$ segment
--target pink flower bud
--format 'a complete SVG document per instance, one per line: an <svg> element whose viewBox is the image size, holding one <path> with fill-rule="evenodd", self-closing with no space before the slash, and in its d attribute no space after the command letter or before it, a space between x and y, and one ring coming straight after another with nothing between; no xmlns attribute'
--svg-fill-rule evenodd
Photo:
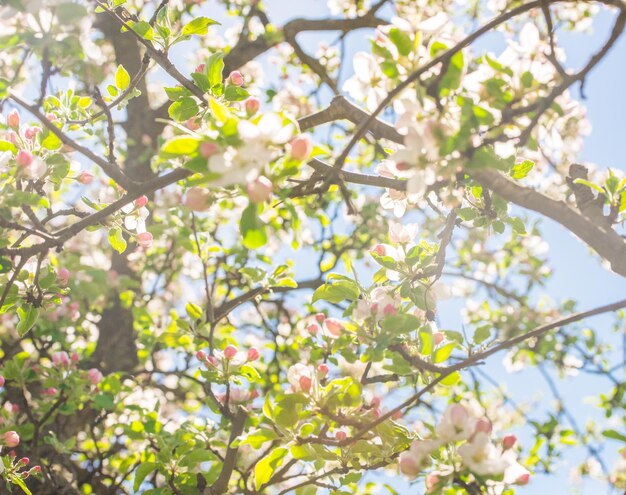
<svg viewBox="0 0 626 495"><path fill-rule="evenodd" d="M397 420L401 419L403 416L403 412L400 410L398 410L393 413L391 417L392 419Z"/></svg>
<svg viewBox="0 0 626 495"><path fill-rule="evenodd" d="M197 65L194 72L197 73L202 73L205 69L206 64L202 63L198 65Z"/></svg>
<svg viewBox="0 0 626 495"><path fill-rule="evenodd" d="M370 406L373 408L377 408L380 406L381 402L381 401L380 397L376 397L378 396L374 397L373 397L370 403Z"/></svg>
<svg viewBox="0 0 626 495"><path fill-rule="evenodd" d="M93 368L88 371L88 376L89 380L92 385L97 385L101 382L103 378L103 374L97 369Z"/></svg>
<svg viewBox="0 0 626 495"><path fill-rule="evenodd" d="M459 404L453 404L450 408L450 418L452 423L455 428L459 429L463 427L469 416L469 414L465 407Z"/></svg>
<svg viewBox="0 0 626 495"><path fill-rule="evenodd" d="M259 397L260 394L258 390L255 389L250 392L250 398L251 400L256 398Z"/></svg>
<svg viewBox="0 0 626 495"><path fill-rule="evenodd" d="M386 250L385 246L381 244L377 244L372 250L372 252L373 252L379 256L385 256Z"/></svg>
<svg viewBox="0 0 626 495"><path fill-rule="evenodd" d="M435 346L437 346L443 342L444 338L444 334L441 332L434 332L433 335L434 342Z"/></svg>
<svg viewBox="0 0 626 495"><path fill-rule="evenodd" d="M502 441L502 445L504 450L507 450L513 448L517 442L517 438L515 435L509 434L504 437Z"/></svg>
<svg viewBox="0 0 626 495"><path fill-rule="evenodd" d="M10 448L18 446L20 442L20 438L17 432L13 431L8 431L3 434L2 439L5 446Z"/></svg>
<svg viewBox="0 0 626 495"><path fill-rule="evenodd" d="M516 484L520 486L524 486L524 485L528 484L528 483L530 479L530 475L529 473L525 473L525 474L520 475L517 479L515 483Z"/></svg>
<svg viewBox="0 0 626 495"><path fill-rule="evenodd" d="M70 358L72 363L78 363L80 359L79 355L75 352L71 354Z"/></svg>
<svg viewBox="0 0 626 495"><path fill-rule="evenodd" d="M215 154L218 149L218 145L216 143L209 141L205 141L201 143L199 147L201 156L205 158L208 158Z"/></svg>
<svg viewBox="0 0 626 495"><path fill-rule="evenodd" d="M312 382L311 378L305 376L301 376L303 377L300 377L299 382L300 387L303 392L308 392L312 386Z"/></svg>
<svg viewBox="0 0 626 495"><path fill-rule="evenodd" d="M16 163L21 166L25 167L30 166L33 161L33 156L31 152L27 150L19 150L16 157Z"/></svg>
<svg viewBox="0 0 626 495"><path fill-rule="evenodd" d="M32 126L25 130L24 133L26 139L31 140L42 130L40 127L36 126Z"/></svg>
<svg viewBox="0 0 626 495"><path fill-rule="evenodd" d="M42 390L42 395L51 396L52 396L56 395L58 391L57 389L53 387L49 387Z"/></svg>
<svg viewBox="0 0 626 495"><path fill-rule="evenodd" d="M12 128L15 129L19 128L20 124L20 116L18 111L17 110L13 110L8 114L7 119L7 125Z"/></svg>
<svg viewBox="0 0 626 495"><path fill-rule="evenodd" d="M413 455L409 452L403 452L400 456L399 462L399 466L401 473L411 478L415 478L419 475L421 471L421 467Z"/></svg>
<svg viewBox="0 0 626 495"><path fill-rule="evenodd" d="M206 358L206 354L204 351L200 350L196 352L196 358L200 361L204 361Z"/></svg>
<svg viewBox="0 0 626 495"><path fill-rule="evenodd" d="M30 459L28 457L24 457L20 459L19 460L17 464L21 466L26 466L30 463Z"/></svg>
<svg viewBox="0 0 626 495"><path fill-rule="evenodd" d="M342 332L344 328L343 324L340 320L333 318L326 318L324 323L328 332L332 337L336 338L340 337Z"/></svg>
<svg viewBox="0 0 626 495"><path fill-rule="evenodd" d="M397 309L395 308L393 304L389 303L383 309L383 314L386 316L394 315L397 313Z"/></svg>
<svg viewBox="0 0 626 495"><path fill-rule="evenodd" d="M335 437L337 440L342 441L346 439L347 437L347 435L345 431L340 430L336 432Z"/></svg>
<svg viewBox="0 0 626 495"><path fill-rule="evenodd" d="M313 150L313 144L311 140L308 135L300 135L293 139L290 144L290 154L292 158L299 161L303 161L307 160L310 156Z"/></svg>
<svg viewBox="0 0 626 495"><path fill-rule="evenodd" d="M47 113L45 118L51 122L52 122L56 121L58 117L57 116L56 114L52 113Z"/></svg>
<svg viewBox="0 0 626 495"><path fill-rule="evenodd" d="M244 79L242 75L239 71L232 71L229 76L229 79L232 84L236 86L242 86L244 83Z"/></svg>
<svg viewBox="0 0 626 495"><path fill-rule="evenodd" d="M324 363L323 363L318 366L317 370L320 377L320 378L324 378L329 372L329 366Z"/></svg>
<svg viewBox="0 0 626 495"><path fill-rule="evenodd" d="M149 232L143 232L137 235L137 241L140 246L144 248L148 248L152 246L153 240L153 235Z"/></svg>
<svg viewBox="0 0 626 495"><path fill-rule="evenodd" d="M14 403L15 404L11 404L11 412L16 414L20 412L20 407L19 405Z"/></svg>
<svg viewBox="0 0 626 495"><path fill-rule="evenodd" d="M315 316L316 321L321 324L322 323L323 323L326 318L326 315L323 313L317 313Z"/></svg>
<svg viewBox="0 0 626 495"><path fill-rule="evenodd" d="M77 180L82 184L89 184L93 181L94 177L94 176L91 172L87 171L83 171L78 175Z"/></svg>
<svg viewBox="0 0 626 495"><path fill-rule="evenodd" d="M57 352L52 355L52 361L55 366L65 367L69 366L70 362L70 359L68 355L65 351L59 351L61 352Z"/></svg>
<svg viewBox="0 0 626 495"><path fill-rule="evenodd" d="M214 367L218 367L219 363L218 359L214 356L213 357L212 355L207 357L207 363Z"/></svg>
<svg viewBox="0 0 626 495"><path fill-rule="evenodd" d="M258 111L260 107L260 102L257 98L252 97L248 99L244 102L244 106L248 117L255 115Z"/></svg>
<svg viewBox="0 0 626 495"><path fill-rule="evenodd" d="M189 129L193 131L198 130L200 127L200 123L198 119L194 117L189 119L185 122L185 126Z"/></svg>
<svg viewBox="0 0 626 495"><path fill-rule="evenodd" d="M5 133L4 139L14 144L17 144L18 138L18 136L16 132L12 131L9 131Z"/></svg>
<svg viewBox="0 0 626 495"><path fill-rule="evenodd" d="M307 325L306 329L311 336L316 336L320 329L318 325L314 323L310 323L312 324Z"/></svg>
<svg viewBox="0 0 626 495"><path fill-rule="evenodd" d="M1 374L0 377L0 388L3 387L4 387L5 383L5 379Z"/></svg>
<svg viewBox="0 0 626 495"><path fill-rule="evenodd" d="M492 430L492 425L490 421L486 419L478 419L476 422L475 428L475 432L480 432L489 434Z"/></svg>
<svg viewBox="0 0 626 495"><path fill-rule="evenodd" d="M34 466L31 471L34 471L35 473L39 473L41 472L41 468L38 464L37 466Z"/></svg>
<svg viewBox="0 0 626 495"><path fill-rule="evenodd" d="M184 203L185 206L194 211L203 211L209 208L210 202L210 193L206 190L199 187L191 187L187 192L185 196Z"/></svg>
<svg viewBox="0 0 626 495"><path fill-rule="evenodd" d="M434 474L428 474L425 479L425 483L427 491L427 493L429 493L435 490L436 486L440 481L440 479L438 475Z"/></svg>
<svg viewBox="0 0 626 495"><path fill-rule="evenodd" d="M229 345L224 349L223 353L225 358L231 360L229 359L233 359L236 355L237 353L237 348L233 345Z"/></svg>
<svg viewBox="0 0 626 495"><path fill-rule="evenodd" d="M253 347L248 350L247 355L247 361L256 361L260 356L259 350Z"/></svg>
<svg viewBox="0 0 626 495"><path fill-rule="evenodd" d="M272 191L272 184L270 180L263 176L259 176L253 181L247 184L247 192L251 201L255 203L263 202L270 198Z"/></svg>
<svg viewBox="0 0 626 495"><path fill-rule="evenodd" d="M147 196L143 195L142 195L134 201L134 204L136 208L140 208L145 206L148 202L148 200Z"/></svg>
<svg viewBox="0 0 626 495"><path fill-rule="evenodd" d="M63 267L57 271L57 279L60 285L65 286L68 284L70 277L70 272L67 268Z"/></svg>

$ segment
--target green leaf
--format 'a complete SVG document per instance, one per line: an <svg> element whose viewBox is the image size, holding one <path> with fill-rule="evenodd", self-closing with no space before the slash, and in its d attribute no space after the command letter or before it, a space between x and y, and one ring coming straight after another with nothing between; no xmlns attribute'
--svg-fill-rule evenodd
<svg viewBox="0 0 626 495"><path fill-rule="evenodd" d="M205 17L199 17L194 19L184 26L182 32L183 35L206 35L208 32L208 27L211 25L220 24L216 21Z"/></svg>
<svg viewBox="0 0 626 495"><path fill-rule="evenodd" d="M440 347L435 351L433 359L434 363L439 363L444 361L448 359L452 352L457 346L456 342L451 342Z"/></svg>
<svg viewBox="0 0 626 495"><path fill-rule="evenodd" d="M39 315L39 308L29 305L24 305L26 306L18 307L17 311L19 318L19 322L16 328L18 334L21 338L23 336L33 327L37 320Z"/></svg>
<svg viewBox="0 0 626 495"><path fill-rule="evenodd" d="M278 436L274 430L267 428L262 428L251 433L241 440L239 443L241 445L249 444L255 449L259 449L263 444L269 441L275 440Z"/></svg>
<svg viewBox="0 0 626 495"><path fill-rule="evenodd" d="M9 272L11 270L12 266L11 260L7 258L1 257L0 260L0 274Z"/></svg>
<svg viewBox="0 0 626 495"><path fill-rule="evenodd" d="M223 77L224 62L223 61L224 53L219 52L211 55L208 60L206 64L206 73L210 86L214 86L222 83Z"/></svg>
<svg viewBox="0 0 626 495"><path fill-rule="evenodd" d="M145 462L140 464L137 469L135 473L133 488L134 492L138 493L140 487L146 477L157 468L157 464L153 462Z"/></svg>
<svg viewBox="0 0 626 495"><path fill-rule="evenodd" d="M203 312L201 308L194 304L190 302L188 302L185 307L186 312L189 317L195 320L202 318Z"/></svg>
<svg viewBox="0 0 626 495"><path fill-rule="evenodd" d="M620 441L626 443L626 435L623 434L611 429L612 430L604 430L602 433L603 436L607 438Z"/></svg>
<svg viewBox="0 0 626 495"><path fill-rule="evenodd" d="M230 85L225 88L224 96L227 101L240 101L245 99L250 96L249 92L245 89L241 87L237 86Z"/></svg>
<svg viewBox="0 0 626 495"><path fill-rule="evenodd" d="M176 136L165 143L161 149L162 153L171 156L177 156L190 155L197 151L199 144L199 140L189 136Z"/></svg>
<svg viewBox="0 0 626 495"><path fill-rule="evenodd" d="M257 205L251 202L243 212L240 223L240 230L243 237L243 245L249 249L256 249L266 244L267 240L267 236L265 226L261 219L259 218Z"/></svg>
<svg viewBox="0 0 626 495"><path fill-rule="evenodd" d="M115 76L115 83L118 88L123 91L129 87L131 79L128 73L125 68L121 65L119 65L116 71Z"/></svg>
<svg viewBox="0 0 626 495"><path fill-rule="evenodd" d="M388 316L383 319L380 324L383 329L384 330L394 335L398 335L408 333L418 329L420 327L421 323L420 319L413 315L407 314L396 314L394 315Z"/></svg>
<svg viewBox="0 0 626 495"><path fill-rule="evenodd" d="M350 300L352 301L358 299L360 292L356 282L349 280L341 280L331 284L324 284L316 289L312 297L312 301L313 303L319 300L324 300L335 304L343 301L344 300Z"/></svg>
<svg viewBox="0 0 626 495"><path fill-rule="evenodd" d="M284 458L288 452L287 448L280 447L275 449L259 461L257 463L255 467L255 488L258 490L271 479L272 476L276 469L281 465Z"/></svg>
<svg viewBox="0 0 626 495"><path fill-rule="evenodd" d="M491 326L489 325L484 325L480 327L474 332L474 334L473 339L476 344L480 344L486 340L491 336Z"/></svg>
<svg viewBox="0 0 626 495"><path fill-rule="evenodd" d="M403 31L397 28L392 28L389 32L389 38L394 44L397 48L399 53L403 56L407 56L412 52L413 48L413 44L410 35Z"/></svg>
<svg viewBox="0 0 626 495"><path fill-rule="evenodd" d="M131 23L132 21L128 23L132 28L132 30L138 34L143 38L149 41L153 40L154 34L152 27L149 23L145 21L141 21L136 23Z"/></svg>
<svg viewBox="0 0 626 495"><path fill-rule="evenodd" d="M229 119L230 115L227 107L223 105L213 98L209 98L209 106L211 111L213 115L219 122L224 123Z"/></svg>
<svg viewBox="0 0 626 495"><path fill-rule="evenodd" d="M112 410L115 404L113 395L109 393L100 393L94 397L93 401L95 409L102 410Z"/></svg>
<svg viewBox="0 0 626 495"><path fill-rule="evenodd" d="M109 245L110 243L111 247L121 254L126 250L127 244L126 240L124 238L122 230L118 225L118 227L114 227L109 230L108 235Z"/></svg>
<svg viewBox="0 0 626 495"><path fill-rule="evenodd" d="M574 180L574 183L584 185L593 189L604 195L606 193L605 192L602 188L602 187L589 181L584 179L579 178Z"/></svg>
<svg viewBox="0 0 626 495"><path fill-rule="evenodd" d="M195 99L191 97L186 96L171 104L168 110L169 117L178 122L183 122L197 115L199 111L199 108Z"/></svg>
<svg viewBox="0 0 626 495"><path fill-rule="evenodd" d="M510 174L513 179L521 179L525 178L534 166L534 162L530 160L524 160L523 162L514 165L511 170Z"/></svg>
<svg viewBox="0 0 626 495"><path fill-rule="evenodd" d="M41 146L49 150L57 150L61 148L63 143L56 135L51 132L47 132L47 133L41 142Z"/></svg>

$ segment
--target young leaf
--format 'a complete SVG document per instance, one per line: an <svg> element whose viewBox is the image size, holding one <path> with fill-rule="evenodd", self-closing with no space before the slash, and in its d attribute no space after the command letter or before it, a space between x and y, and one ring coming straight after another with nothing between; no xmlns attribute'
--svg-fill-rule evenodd
<svg viewBox="0 0 626 495"><path fill-rule="evenodd" d="M219 24L218 22L213 20L206 17L199 17L194 19L184 26L182 32L183 35L206 35L208 31L208 28L210 25Z"/></svg>
<svg viewBox="0 0 626 495"><path fill-rule="evenodd" d="M123 91L127 89L130 84L131 79L128 73L125 68L121 65L119 65L116 71L115 76L115 83L118 89Z"/></svg>

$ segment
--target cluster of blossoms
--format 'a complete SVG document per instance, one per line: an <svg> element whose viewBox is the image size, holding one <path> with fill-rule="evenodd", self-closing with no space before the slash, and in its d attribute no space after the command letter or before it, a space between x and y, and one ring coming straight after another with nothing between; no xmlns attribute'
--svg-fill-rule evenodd
<svg viewBox="0 0 626 495"><path fill-rule="evenodd" d="M0 436L0 477L10 481L16 478L25 479L32 475L42 471L39 465L26 469L30 462L29 457L23 457L17 460L17 455L13 450L9 451L7 455L2 455L3 448L7 448L12 449L16 447L20 444L20 436L15 430L6 430ZM4 376L0 375L0 388L4 388L5 380Z"/></svg>
<svg viewBox="0 0 626 495"><path fill-rule="evenodd" d="M241 384L238 375L243 375L248 364L257 361L260 357L260 353L258 349L253 346L246 351L241 351L235 346L230 344L225 347L223 351L218 350L214 350L212 354L207 354L203 349L196 352L195 356L207 369L210 374L214 375L212 379L215 381L223 381L229 384L225 392L221 393L216 393L215 397L222 405L229 406L234 406L242 404L247 404L251 407L249 403L259 396L258 390L251 388L245 388L241 386L231 386L232 383Z"/></svg>
<svg viewBox="0 0 626 495"><path fill-rule="evenodd" d="M148 248L152 246L153 240L153 235L146 230L146 220L150 213L146 206L148 199L145 195L138 197L134 202L122 207L121 211L125 214L124 221L125 228L134 233L139 246L143 248Z"/></svg>
<svg viewBox="0 0 626 495"><path fill-rule="evenodd" d="M318 313L311 318L314 319L306 327L307 332L313 337L315 337L320 334L331 339L338 339L346 329L346 323L336 318L328 317L323 313Z"/></svg>
<svg viewBox="0 0 626 495"><path fill-rule="evenodd" d="M447 446L446 452L451 455L448 464L438 464L437 471L430 473L425 480L428 493L432 493L448 484L460 470L456 461L460 460L462 469L479 476L489 478L491 482L502 482L506 484L526 485L529 481L531 475L517 460L515 448L518 439L513 435L507 435L497 444L491 439L492 425L488 419L476 417L462 404L455 403L448 406L434 432L433 438L416 440L411 444L410 449L402 453L399 460L399 466L402 473L413 479L422 473L432 462L431 455L443 446Z"/></svg>
<svg viewBox="0 0 626 495"><path fill-rule="evenodd" d="M235 107L220 106L221 121L217 122L202 121L197 118L187 122L187 128L204 138L198 144L199 160L206 160L206 169L211 179L211 187L227 186L235 184L243 184L251 202L260 203L267 201L273 192L273 183L264 174L270 163L284 155L290 160L297 162L304 162L312 155L313 145L308 135L296 135L297 126L289 118L285 118L275 112L260 113L260 101L253 96L241 103L241 115L237 116ZM192 187L187 192L183 202L190 209L196 211L206 211L212 202L211 194L207 189L200 187ZM239 87L244 83L243 75L236 71L229 75L228 80L233 85ZM233 126L236 137L217 138L224 125ZM206 69L201 65L195 70L202 71ZM214 99L214 105L220 105ZM282 153L285 148L288 154Z"/></svg>
<svg viewBox="0 0 626 495"><path fill-rule="evenodd" d="M36 179L44 175L47 168L45 162L35 154L39 146L36 139L38 135L43 130L38 126L27 126L21 125L21 118L18 110L12 110L6 117L6 125L8 129L4 134L3 139L12 145L9 149L0 150L0 168L4 168L13 160L17 166L18 173L25 177Z"/></svg>

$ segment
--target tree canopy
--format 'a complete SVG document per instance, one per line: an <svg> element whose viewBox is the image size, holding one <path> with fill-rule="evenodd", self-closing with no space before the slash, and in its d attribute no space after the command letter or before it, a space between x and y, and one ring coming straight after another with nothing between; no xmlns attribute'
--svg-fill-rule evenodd
<svg viewBox="0 0 626 495"><path fill-rule="evenodd" d="M558 300L550 295L551 259L581 241L609 272L626 278L626 177L610 164L582 164L579 152L590 125L583 104L585 83L622 35L626 21L625 1L526 0L333 0L302 3L250 0L5 0L0 8L0 474L2 493L90 495L350 494L423 493L440 495L542 493L541 482L567 464L576 477L597 479L612 494L626 491L624 294L607 293L600 307L581 307L575 299ZM570 67L559 37L589 31L598 15L609 15L613 23L603 42L580 67ZM536 369L552 401L541 406L521 401L489 364L498 361L509 372ZM594 376L593 401L597 414L587 419L568 406L559 384L570 374ZM550 247L542 235L542 219L550 219L569 234Z"/></svg>

